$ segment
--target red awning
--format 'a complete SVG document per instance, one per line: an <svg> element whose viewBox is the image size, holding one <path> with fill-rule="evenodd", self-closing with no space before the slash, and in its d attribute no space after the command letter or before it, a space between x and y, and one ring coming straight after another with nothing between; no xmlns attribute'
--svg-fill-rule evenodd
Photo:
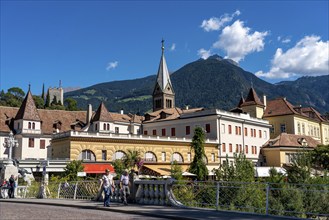
<svg viewBox="0 0 329 220"><path fill-rule="evenodd" d="M84 168L84 172L89 173L105 173L105 170L108 169L111 171L109 172L115 172L114 167L112 165L108 164L95 164L89 163L87 164L83 164Z"/></svg>

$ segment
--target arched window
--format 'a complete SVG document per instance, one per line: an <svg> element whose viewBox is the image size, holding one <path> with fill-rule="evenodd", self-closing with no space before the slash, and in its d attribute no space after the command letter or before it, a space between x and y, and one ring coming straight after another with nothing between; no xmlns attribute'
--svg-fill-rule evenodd
<svg viewBox="0 0 329 220"><path fill-rule="evenodd" d="M106 124L104 122L103 126L103 130L106 130Z"/></svg>
<svg viewBox="0 0 329 220"><path fill-rule="evenodd" d="M120 151L116 151L112 158L112 161L114 161L118 159L123 159L123 158L126 154L124 152Z"/></svg>
<svg viewBox="0 0 329 220"><path fill-rule="evenodd" d="M107 124L107 130L110 130L110 124Z"/></svg>
<svg viewBox="0 0 329 220"><path fill-rule="evenodd" d="M173 153L171 160L171 162L175 161L180 162L184 162L183 159L182 155L180 153L174 152L176 153Z"/></svg>
<svg viewBox="0 0 329 220"><path fill-rule="evenodd" d="M81 160L85 160L96 161L96 158L94 153L90 150L83 150L79 155L78 159Z"/></svg>
<svg viewBox="0 0 329 220"><path fill-rule="evenodd" d="M33 121L32 125L32 129L35 129L35 123Z"/></svg>
<svg viewBox="0 0 329 220"><path fill-rule="evenodd" d="M147 152L146 151L144 160L148 162L156 162L157 160L156 155L152 152Z"/></svg>
<svg viewBox="0 0 329 220"><path fill-rule="evenodd" d="M28 129L31 129L31 122L29 122L28 125Z"/></svg>

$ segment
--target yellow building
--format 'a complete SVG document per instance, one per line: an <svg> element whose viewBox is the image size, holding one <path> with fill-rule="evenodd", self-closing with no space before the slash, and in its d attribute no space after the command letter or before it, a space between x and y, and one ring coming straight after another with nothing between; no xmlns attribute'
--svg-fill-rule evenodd
<svg viewBox="0 0 329 220"><path fill-rule="evenodd" d="M310 150L312 150L320 143L309 136L305 135L298 135L282 133L273 139L270 139L262 148L261 153L264 159L265 166L276 167L289 166L293 161L298 153L301 153Z"/></svg>
<svg viewBox="0 0 329 220"><path fill-rule="evenodd" d="M266 105L264 114L263 119L268 120L272 126L270 135L271 139L276 137L282 133L294 134L299 135L306 135L311 137L320 143L325 145L329 144L329 121L320 115L321 114L311 107L303 108L300 106L294 106L284 98L279 98L274 100L268 101L267 105Z"/></svg>
<svg viewBox="0 0 329 220"><path fill-rule="evenodd" d="M53 135L52 142L52 156L55 158L68 158L71 160L98 161L112 161L123 158L125 154L128 150L135 151L139 151L141 156L144 160L144 166L145 166L156 171L160 163L162 168L170 168L173 161L176 161L186 170L193 159L194 155L190 145L192 140L187 138L179 138L139 135L125 134L113 134L91 133L80 131L67 131L69 132L60 133ZM214 140L206 140L206 143L204 144L207 162L207 166L219 168L218 151L218 143ZM165 173L160 173L161 175Z"/></svg>

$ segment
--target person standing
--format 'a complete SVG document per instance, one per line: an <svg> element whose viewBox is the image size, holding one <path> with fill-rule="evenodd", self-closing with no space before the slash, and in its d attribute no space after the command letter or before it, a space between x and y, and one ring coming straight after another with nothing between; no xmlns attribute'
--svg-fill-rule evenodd
<svg viewBox="0 0 329 220"><path fill-rule="evenodd" d="M102 188L103 186L104 198L104 207L110 207L110 197L112 194L112 186L114 189L114 185L113 178L112 174L111 174L109 169L106 169L105 171L105 175L103 175L102 179L103 183Z"/></svg>
<svg viewBox="0 0 329 220"><path fill-rule="evenodd" d="M10 175L12 176L9 178L9 187L8 194L9 198L15 198L15 192L16 184L14 175Z"/></svg>
<svg viewBox="0 0 329 220"><path fill-rule="evenodd" d="M130 195L129 180L128 172L126 171L124 171L123 174L120 179L120 188L122 193L123 199L123 203L124 205L128 205L127 200L127 196L129 196Z"/></svg>

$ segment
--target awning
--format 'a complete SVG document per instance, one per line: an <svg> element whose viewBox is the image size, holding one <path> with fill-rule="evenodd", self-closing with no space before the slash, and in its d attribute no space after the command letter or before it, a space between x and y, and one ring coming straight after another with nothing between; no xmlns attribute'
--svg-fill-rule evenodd
<svg viewBox="0 0 329 220"><path fill-rule="evenodd" d="M163 176L167 176L171 175L171 165L169 164L160 165L158 164L146 164L148 165L143 165L143 174L145 171L145 174L150 175ZM177 164L179 165L183 168L182 169L183 172L187 170L189 166L190 165L182 164Z"/></svg>
<svg viewBox="0 0 329 220"><path fill-rule="evenodd" d="M106 168L107 169L111 170L109 171L113 173L115 172L114 167L110 164L97 164L89 163L87 164L83 164L84 168L84 172L89 173L97 173L95 174L105 173Z"/></svg>

